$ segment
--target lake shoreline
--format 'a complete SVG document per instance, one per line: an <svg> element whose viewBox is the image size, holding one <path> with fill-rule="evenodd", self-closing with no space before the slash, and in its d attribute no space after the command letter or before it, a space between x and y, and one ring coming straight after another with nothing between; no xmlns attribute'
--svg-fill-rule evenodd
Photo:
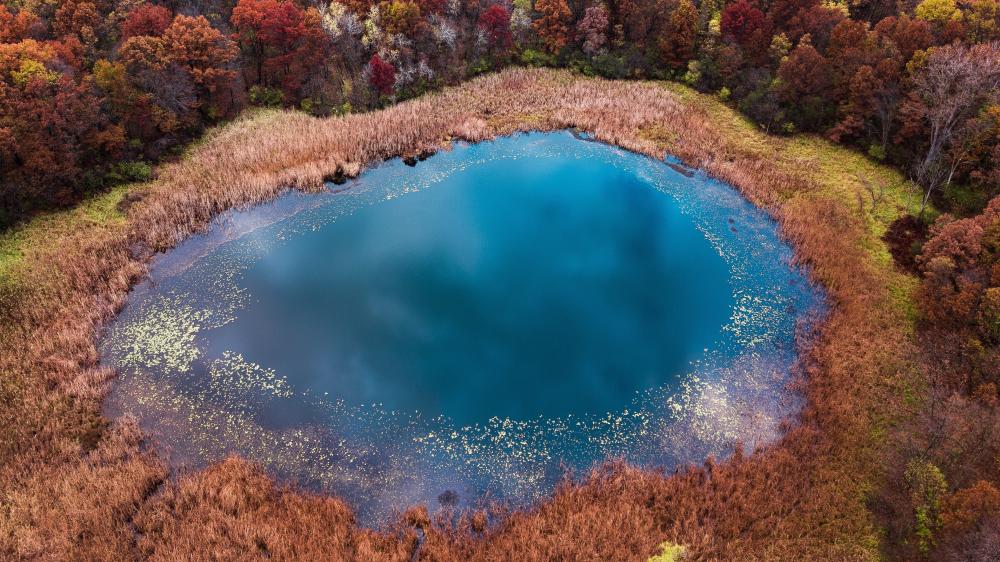
<svg viewBox="0 0 1000 562"><path fill-rule="evenodd" d="M670 469L709 457L727 458L738 440L751 450L777 438L779 423L795 411L782 394L795 361L795 325L822 312L822 295L792 263L792 250L778 239L773 219L744 200L732 187L676 167L565 131L521 134L469 145L462 143L414 168L398 159L376 165L358 177L351 193L288 193L250 210L223 214L209 229L153 260L149 282L133 292L102 346L103 362L120 372L104 410L112 420L128 411L163 448L174 468L202 469L231 450L281 479L345 498L366 527L383 524L397 505L439 506L438 496L451 490L450 507L471 508L486 496L523 508L549 495L564 470L584 472L603 459L620 457L638 466ZM181 347L166 345L162 334L179 334L196 329L198 338ZM557 329L543 318L550 314L564 316ZM441 305L443 293L463 304Z"/></svg>
<svg viewBox="0 0 1000 562"><path fill-rule="evenodd" d="M744 128L720 109L655 84L584 79L565 72L510 70L374 113L321 120L290 112L274 112L241 119L211 133L180 162L165 166L156 182L131 190L138 198L113 222L55 231L56 247L35 247L17 269L2 306L9 317L0 368L17 375L13 392L18 425L5 448L11 460L0 473L2 488L45 499L54 511L93 510L92 518L72 522L82 530L75 534L33 519L13 521L44 542L44 549L104 552L136 548L128 528L142 528L139 549L164 555L183 552L187 535L205 530L194 522L208 517L219 530L245 524L270 525L278 540L296 541L320 522L329 530L322 549L350 543L382 558L405 558L413 551L419 527L425 555L461 559L508 551L514 543L544 550L549 539L544 532L566 509L583 514L608 511L630 514L622 519L590 518L586 532L570 541L589 552L652 552L665 540L687 545L692 551L717 558L762 547L762 541L816 533L815 548L849 558L877 543L869 514L854 497L881 474L873 453L883 444L870 436L874 413L899 398L882 386L884 364L895 366L892 377L908 378L907 283L871 244L883 226L879 217L857 216L851 200L813 176L803 160L774 161L782 141L759 138L744 146L724 128ZM331 175L357 176L363 168L384 160L446 149L453 139L475 142L521 131L550 131L575 127L602 141L661 160L666 153L735 187L751 202L773 214L801 260L829 292L831 311L822 327L811 333L800 383L804 408L781 440L748 456L740 453L725 463L685 470L671 477L614 464L562 489L530 511L500 518L485 535L477 513L468 513L466 528L432 524L425 512L410 509L394 528L378 534L357 527L343 502L282 488L237 459L176 480L161 459L143 446L143 435L127 420L110 425L99 412L112 372L100 364L94 336L121 309L130 288L146 274L150 258L202 230L221 212L270 200L289 187L316 192ZM83 484L109 491L99 506L85 494L60 498L60 486ZM717 483L747 488L756 506L730 505ZM842 524L796 530L796 525L835 520ZM761 473L778 474L778 485L758 480ZM708 533L702 512L717 525ZM222 500L222 489L238 499ZM749 537L736 530L755 528Z"/></svg>

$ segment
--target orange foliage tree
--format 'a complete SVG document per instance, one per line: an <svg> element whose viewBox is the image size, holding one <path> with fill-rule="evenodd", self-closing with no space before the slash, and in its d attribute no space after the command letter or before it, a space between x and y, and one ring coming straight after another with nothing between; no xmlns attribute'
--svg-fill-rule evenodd
<svg viewBox="0 0 1000 562"><path fill-rule="evenodd" d="M536 0L535 9L541 17L534 21L533 25L546 50L552 54L557 54L568 44L570 37L570 25L572 14L565 0Z"/></svg>
<svg viewBox="0 0 1000 562"><path fill-rule="evenodd" d="M119 57L140 90L147 92L143 97L143 105L151 103L150 111L160 130L166 132L197 125L201 116L213 118L227 114L232 101L231 86L237 73L229 67L239 54L234 44L202 16L194 17L178 15L159 37L149 36L137 36L126 39L119 51Z"/></svg>
<svg viewBox="0 0 1000 562"><path fill-rule="evenodd" d="M89 79L76 80L72 72L61 73L66 67L54 45L26 40L18 43L0 45L0 178L0 209L43 207L47 205L68 203L77 195L80 188L78 179L88 165L103 156L112 154L122 146L124 139L121 129L109 123L101 111L102 99Z"/></svg>

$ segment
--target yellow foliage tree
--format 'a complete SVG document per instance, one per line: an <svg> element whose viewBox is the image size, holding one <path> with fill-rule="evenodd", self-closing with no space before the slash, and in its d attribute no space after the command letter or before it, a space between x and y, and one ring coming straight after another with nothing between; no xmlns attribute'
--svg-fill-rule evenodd
<svg viewBox="0 0 1000 562"><path fill-rule="evenodd" d="M954 0L924 0L916 7L915 16L920 19L933 23L945 23L952 20L961 19L962 13L958 8Z"/></svg>

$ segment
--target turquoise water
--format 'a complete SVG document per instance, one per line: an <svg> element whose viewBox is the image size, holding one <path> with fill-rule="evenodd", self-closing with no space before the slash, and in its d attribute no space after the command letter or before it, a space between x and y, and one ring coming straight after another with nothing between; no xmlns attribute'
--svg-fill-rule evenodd
<svg viewBox="0 0 1000 562"><path fill-rule="evenodd" d="M137 287L103 343L104 359L122 372L106 407L114 415L129 412L168 449L175 463L200 466L234 452L259 462L275 473L347 497L367 522L378 522L395 507L423 501L434 506L443 492L454 491L461 506L487 497L521 503L546 494L566 468L581 470L611 455L642 464L670 465L726 452L737 439L752 444L774 438L780 418L793 408L780 389L795 358L793 339L797 322L815 312L821 300L776 234L775 224L728 187L698 174L566 133L521 135L443 152L411 168L397 160L380 165L349 184L318 194L288 193L271 204L222 216L209 230L154 261L150 281Z"/></svg>

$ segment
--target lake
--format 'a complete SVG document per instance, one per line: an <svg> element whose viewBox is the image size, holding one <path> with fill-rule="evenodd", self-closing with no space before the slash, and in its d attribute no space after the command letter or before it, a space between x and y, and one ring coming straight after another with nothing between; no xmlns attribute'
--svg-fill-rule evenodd
<svg viewBox="0 0 1000 562"><path fill-rule="evenodd" d="M411 167L396 159L367 170L360 178L318 194L289 193L266 205L222 215L209 230L154 260L149 280L137 286L102 342L103 360L121 372L105 408L111 416L132 413L166 450L174 464L199 467L236 452L301 485L345 496L366 524L377 524L395 509L414 503L471 505L491 498L523 504L548 494L567 468L580 471L612 455L640 464L670 466L728 453L736 439L753 445L776 437L778 421L797 406L783 388L796 356L795 329L822 311L822 295L797 266L771 219L728 186L695 171L628 152L567 132L526 134L473 145L459 144Z"/></svg>

